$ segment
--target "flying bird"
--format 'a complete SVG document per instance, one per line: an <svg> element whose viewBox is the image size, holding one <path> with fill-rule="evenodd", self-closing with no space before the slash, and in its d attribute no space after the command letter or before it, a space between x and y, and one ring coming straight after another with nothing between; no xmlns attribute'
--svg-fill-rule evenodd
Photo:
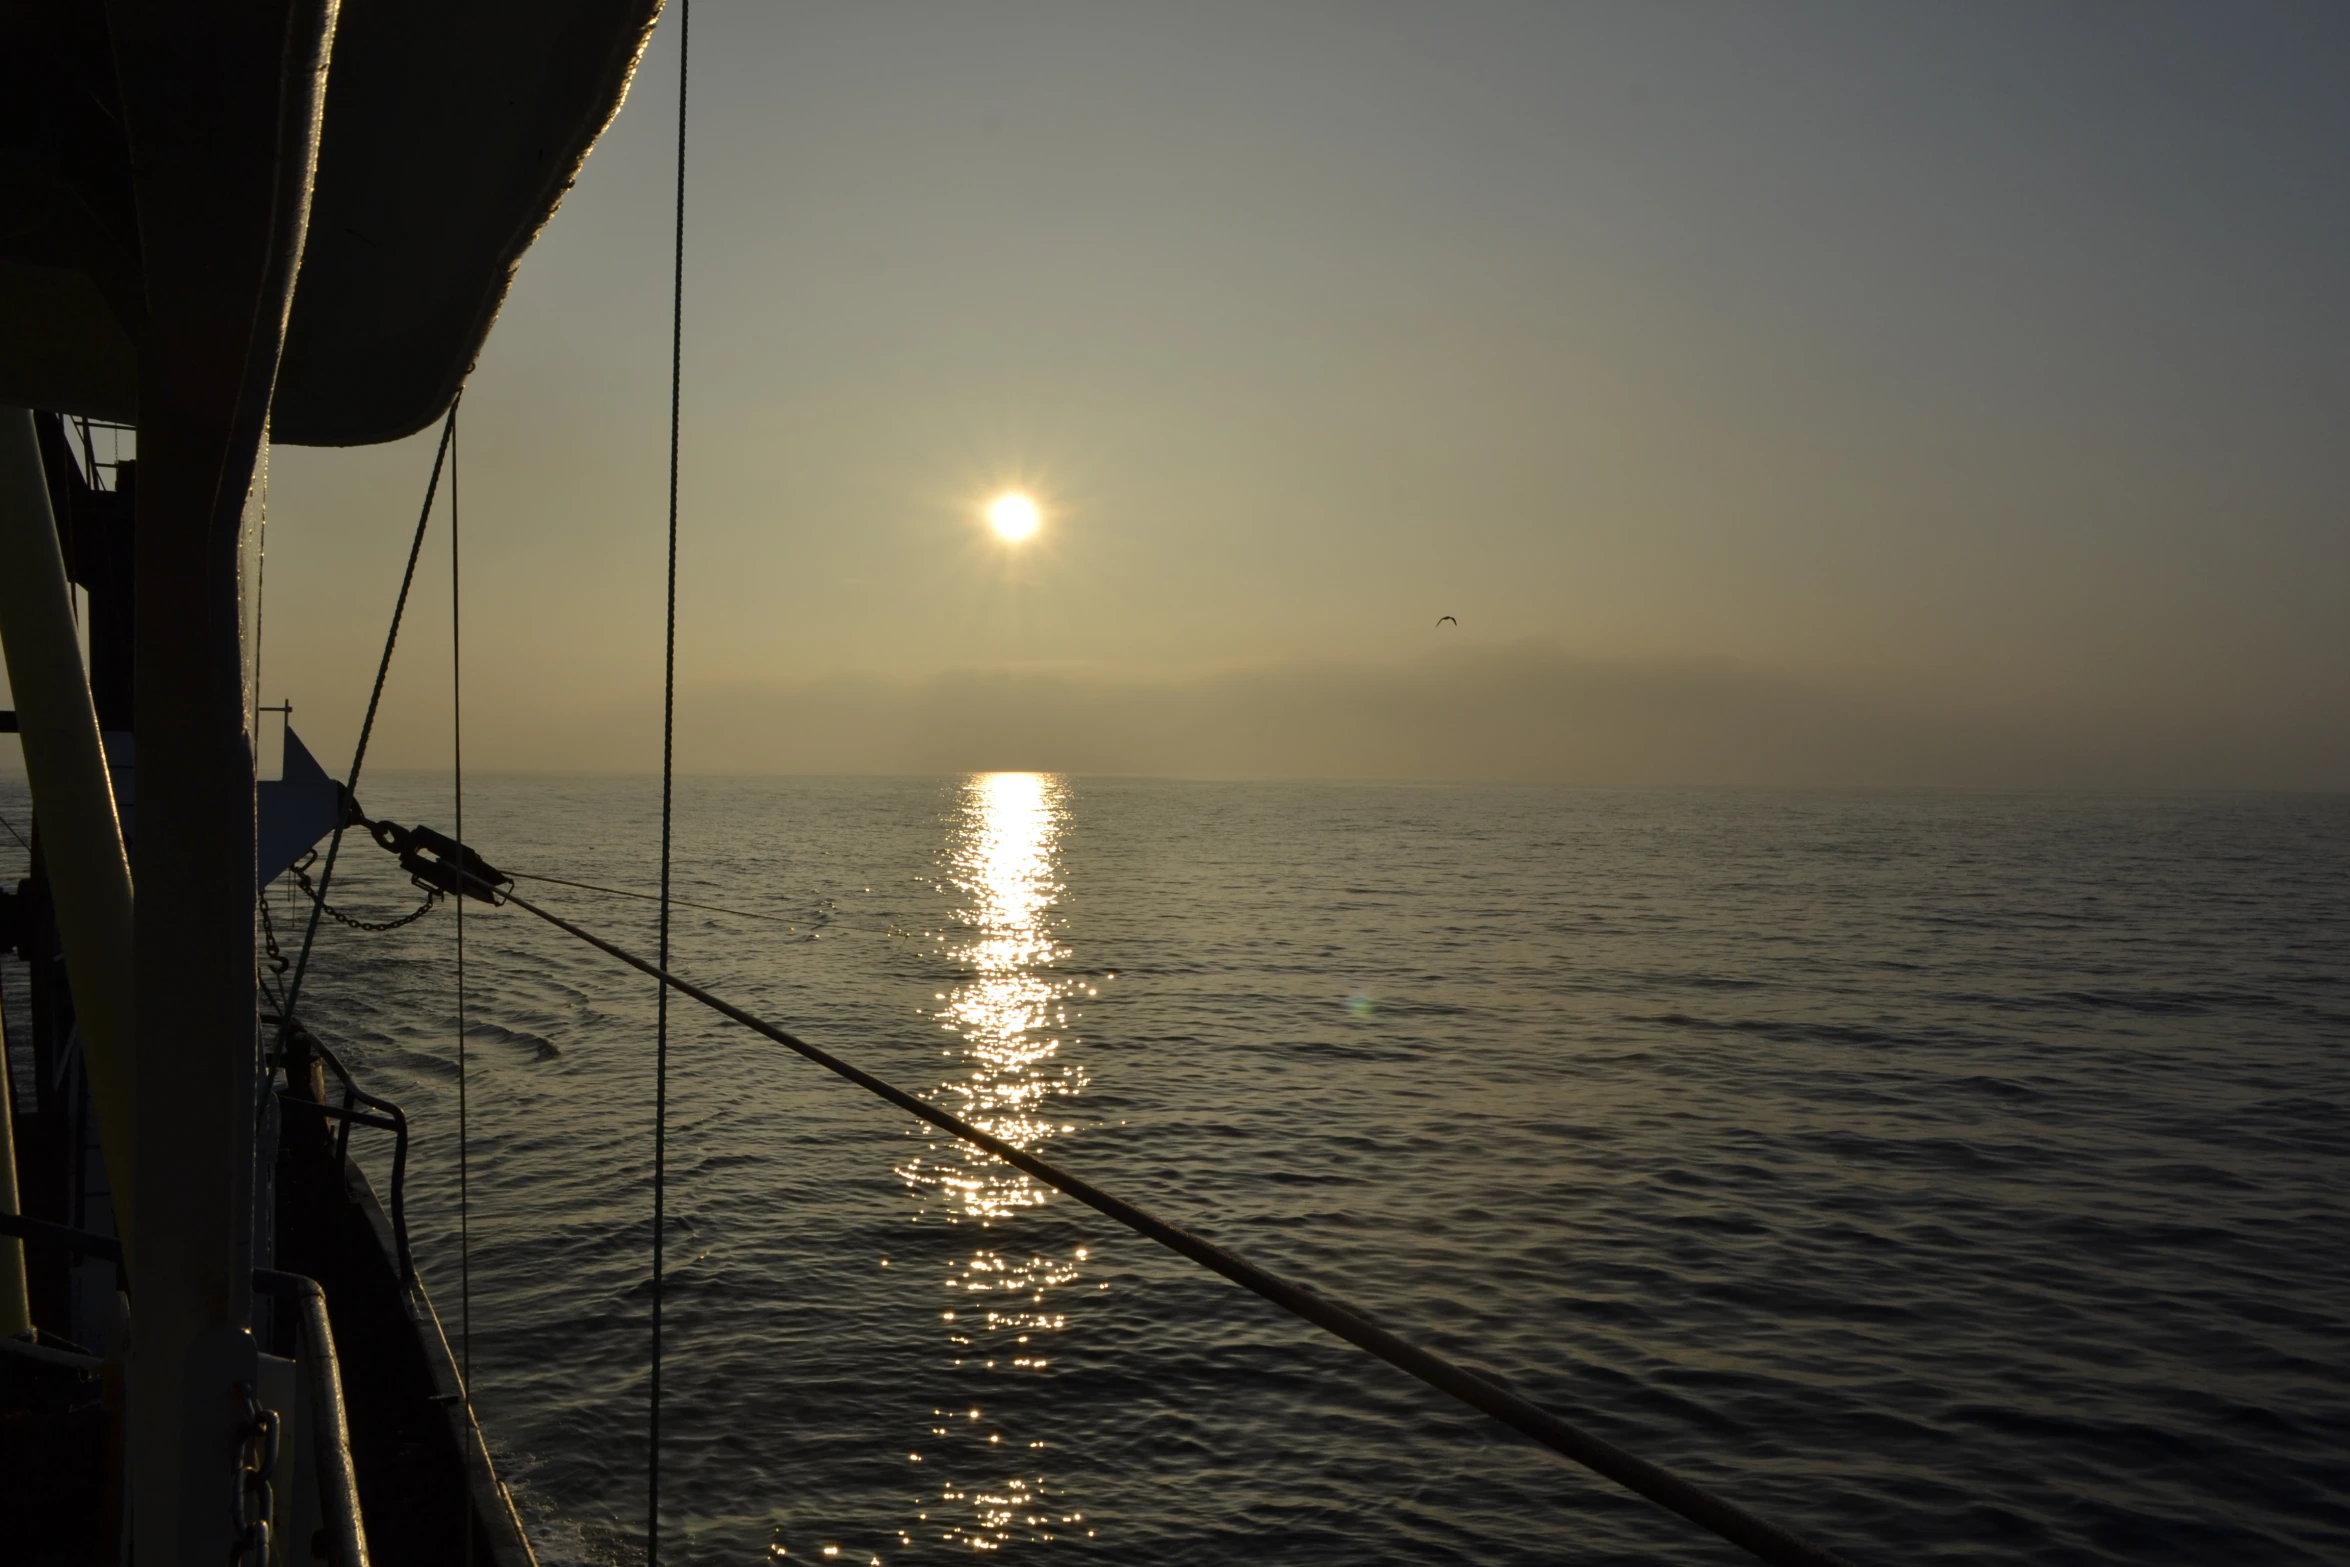
<svg viewBox="0 0 2350 1567"><path fill-rule="evenodd" d="M1436 624L1439 627L1448 622L1453 624L1457 627L1459 623L1456 617L1448 614L1440 617Z"/></svg>

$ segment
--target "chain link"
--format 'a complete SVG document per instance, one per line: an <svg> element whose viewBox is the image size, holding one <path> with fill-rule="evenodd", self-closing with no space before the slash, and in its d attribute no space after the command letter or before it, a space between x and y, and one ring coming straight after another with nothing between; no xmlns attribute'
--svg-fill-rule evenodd
<svg viewBox="0 0 2350 1567"><path fill-rule="evenodd" d="M236 1388L244 1404L245 1422L239 1429L239 1474L232 1516L237 1535L231 1552L231 1567L269 1567L274 1500L270 1484L279 1462L281 1429L278 1413L258 1406L253 1387L239 1383Z"/></svg>
<svg viewBox="0 0 2350 1567"><path fill-rule="evenodd" d="M389 921L375 922L360 920L322 901L316 888L306 873L307 867L317 857L314 850L288 868L305 892L329 917L350 928L369 933L382 933L399 929L420 919L436 906L442 895L437 889L427 889L424 902L414 911Z"/></svg>
<svg viewBox="0 0 2350 1567"><path fill-rule="evenodd" d="M265 888L258 900L266 954L273 973L282 978L291 963L281 951L270 914L268 893Z"/></svg>

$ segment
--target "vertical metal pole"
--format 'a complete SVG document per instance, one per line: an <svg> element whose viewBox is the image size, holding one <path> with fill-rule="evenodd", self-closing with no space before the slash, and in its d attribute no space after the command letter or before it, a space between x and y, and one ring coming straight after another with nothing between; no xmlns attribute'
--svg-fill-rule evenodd
<svg viewBox="0 0 2350 1567"><path fill-rule="evenodd" d="M171 441L152 420L142 431L138 585L137 729L140 752L138 959L139 1051L138 1140L149 1181L136 1232L133 1398L134 1540L139 1567L228 1560L237 1405L230 1392L254 1352L249 1327L258 1022L254 990L255 813L251 754L245 728L234 521L192 527L166 509L190 501L208 454L193 441Z"/></svg>
<svg viewBox="0 0 2350 1567"><path fill-rule="evenodd" d="M0 1240L0 1337L31 1338L33 1331L22 1241L11 1237ZM12 1092L4 1022L0 1020L0 1213L16 1217L20 1212L13 1130Z"/></svg>
<svg viewBox="0 0 2350 1567"><path fill-rule="evenodd" d="M335 0L260 0L233 7L187 7L168 0L105 0L133 167L147 312L140 339L135 695L140 791L136 860L137 1140L148 1177L138 1218L129 1464L135 1567L219 1567L239 1549L233 1508L244 1405L236 1386L255 1382L258 1355L250 1329L260 1051L255 962L255 795L243 645L242 536L307 224Z"/></svg>
<svg viewBox="0 0 2350 1567"><path fill-rule="evenodd" d="M69 589L32 416L25 410L0 410L0 643L4 643L28 771L51 877L51 894L65 955L120 1233L128 1237L136 1194L133 1138L132 887L98 724L75 633Z"/></svg>

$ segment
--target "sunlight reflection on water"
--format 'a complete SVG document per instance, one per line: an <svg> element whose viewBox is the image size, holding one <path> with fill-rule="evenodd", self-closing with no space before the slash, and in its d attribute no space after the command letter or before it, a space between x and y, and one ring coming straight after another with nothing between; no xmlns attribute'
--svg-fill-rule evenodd
<svg viewBox="0 0 2350 1567"><path fill-rule="evenodd" d="M1075 1044L1069 1001L1083 983L1054 969L1069 953L1058 939L1059 841L1068 815L1066 785L1054 775L1001 773L972 776L963 783L942 854L942 890L956 901L947 954L964 975L951 990L937 994L931 1016L959 1043L941 1052L956 1064L933 1097L975 1124L1020 1148L1032 1148L1070 1127L1055 1102L1084 1090L1084 1066L1062 1055ZM1051 1359L1043 1337L1065 1326L1048 1293L1077 1281L1086 1250L1055 1258L982 1242L952 1264L943 1283L950 1299L940 1315L952 1367L1008 1374L1042 1373ZM908 1460L959 1463L959 1447L994 1477L964 1480L952 1466L938 1477L935 1497L907 1527L984 1551L1018 1537L1039 1539L1084 1528L1081 1515L1053 1512L1048 1481L1032 1467L1003 1475L1002 1458L1043 1445L1013 1439L971 1407L959 1421L938 1410ZM919 1204L915 1217L996 1230L1049 1199L1049 1189L988 1155L925 1130L925 1149L897 1167Z"/></svg>
<svg viewBox="0 0 2350 1567"><path fill-rule="evenodd" d="M679 855L711 902L828 915L823 941L723 915L690 928L684 963L742 1000L981 1118L1022 1116L1110 1190L1198 1222L1562 1406L1592 1406L1654 1458L1871 1559L2199 1567L2211 1562L2350 1562L2350 1359L2343 933L2350 930L2350 802L2329 798L1595 791L956 778L679 780ZM1721 1561L1696 1531L1256 1306L1237 1291L961 1154L729 1031L673 1045L672 1171L697 1258L673 1271L664 1507L690 1560L923 1564L1094 1548L1140 1564L1274 1560L1291 1567ZM474 1174L474 1376L490 1437L548 1567L642 1567L644 1172L652 989L536 921L483 919L472 944ZM424 1276L438 1289L459 1275L447 916L384 935L323 929L316 1016L364 1083L401 1101L414 1125L407 1201ZM490 775L469 788L467 825L513 863L654 886L658 804L658 780ZM439 820L446 779L385 773L369 804L391 819ZM1081 1059L1099 1074L1073 1099L1010 1076L1008 1050L1057 1040L1042 1081ZM394 861L353 861L355 908L414 907ZM353 1141L383 1191L391 1139ZM1084 1279L1040 1283L1041 1252Z"/></svg>

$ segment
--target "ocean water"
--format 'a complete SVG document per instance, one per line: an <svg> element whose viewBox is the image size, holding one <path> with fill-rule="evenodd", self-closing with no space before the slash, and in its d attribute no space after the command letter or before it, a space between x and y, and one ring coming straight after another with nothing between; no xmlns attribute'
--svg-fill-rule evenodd
<svg viewBox="0 0 2350 1567"><path fill-rule="evenodd" d="M677 895L741 912L680 911L673 964L719 992L1277 1270L1343 1297L1568 1416L1865 1562L2338 1562L2350 1560L2350 799L1691 792L1171 783L1005 774L941 779L682 780ZM915 1563L986 1557L1185 1563L1729 1562L1730 1548L747 1033L682 1002L671 1013L664 1559ZM307 1012L370 1086L406 1104L420 1137L410 1201L424 1271L454 1335L467 1319L477 1407L549 1565L637 1560L643 1519L654 990L650 983L517 910L466 915L468 1245L458 1254L455 918L446 909L389 936L325 927ZM505 868L641 890L654 885L657 786L648 779L486 777L468 783L466 835ZM526 893L649 953L652 905L537 881ZM375 814L453 825L446 779L383 775L361 792ZM381 853L361 844L342 901L378 917L413 902Z"/></svg>

